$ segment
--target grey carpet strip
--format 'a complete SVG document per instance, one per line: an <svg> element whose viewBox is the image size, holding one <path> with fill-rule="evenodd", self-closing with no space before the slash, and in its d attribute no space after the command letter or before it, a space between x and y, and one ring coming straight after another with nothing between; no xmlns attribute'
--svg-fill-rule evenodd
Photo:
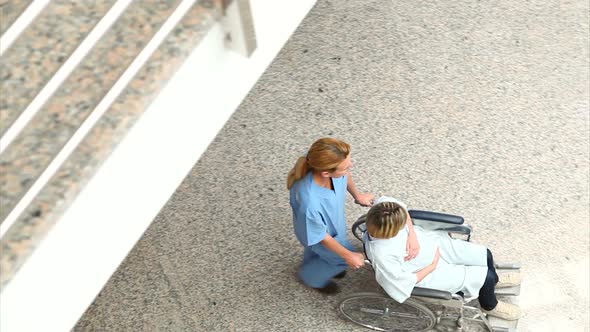
<svg viewBox="0 0 590 332"><path fill-rule="evenodd" d="M25 10L32 1L33 0L24 0L16 1L4 0L0 0L0 35L4 34L8 29Z"/></svg>
<svg viewBox="0 0 590 332"><path fill-rule="evenodd" d="M0 288L7 284L18 269L58 220L71 203L116 147L195 47L205 35L214 22L220 18L221 14L220 0L203 0L196 3L166 38L121 94L54 175L12 226L1 240L0 267L3 271L0 282Z"/></svg>
<svg viewBox="0 0 590 332"><path fill-rule="evenodd" d="M99 1L80 1L56 0L50 2L28 27L20 35L0 59L0 90L2 94L0 101L0 137L4 134L51 78L65 62L86 36L107 12L115 1L111 0Z"/></svg>
<svg viewBox="0 0 590 332"><path fill-rule="evenodd" d="M132 3L106 34L99 41L55 93L0 156L0 166L2 173L0 180L0 220L4 220L8 214L84 121L125 70L166 20L180 1L171 1L151 2L139 1Z"/></svg>

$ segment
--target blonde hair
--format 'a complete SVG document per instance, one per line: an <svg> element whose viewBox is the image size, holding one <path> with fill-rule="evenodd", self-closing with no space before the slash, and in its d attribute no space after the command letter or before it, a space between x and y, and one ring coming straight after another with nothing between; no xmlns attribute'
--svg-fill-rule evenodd
<svg viewBox="0 0 590 332"><path fill-rule="evenodd" d="M367 214L366 221L367 230L372 237L387 239L396 236L401 229L405 226L407 217L407 211L397 203L391 202L382 202L371 207L371 208Z"/></svg>
<svg viewBox="0 0 590 332"><path fill-rule="evenodd" d="M336 170L339 164L343 162L348 156L350 152L350 145L343 141L333 138L322 138L315 141L311 146L306 156L299 157L295 165L288 174L287 179L287 189L290 189L296 181L304 177L309 171L314 170L322 172L325 171L332 172Z"/></svg>

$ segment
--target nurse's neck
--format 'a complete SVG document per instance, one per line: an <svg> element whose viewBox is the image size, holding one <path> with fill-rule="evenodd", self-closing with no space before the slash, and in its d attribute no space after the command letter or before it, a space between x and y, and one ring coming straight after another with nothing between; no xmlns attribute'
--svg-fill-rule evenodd
<svg viewBox="0 0 590 332"><path fill-rule="evenodd" d="M320 186L328 189L333 190L333 184L330 177L323 176L320 172L314 171L313 170L313 175L314 181L316 184Z"/></svg>

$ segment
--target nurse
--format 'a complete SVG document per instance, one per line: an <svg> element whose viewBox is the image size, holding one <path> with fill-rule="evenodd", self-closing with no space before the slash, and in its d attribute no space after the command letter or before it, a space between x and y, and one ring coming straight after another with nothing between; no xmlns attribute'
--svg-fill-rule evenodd
<svg viewBox="0 0 590 332"><path fill-rule="evenodd" d="M411 260L404 259L405 254L404 250L408 235L408 224L411 220L405 204L390 197L381 197L367 214L367 232L364 242L367 255L373 266L377 281L392 298L401 303L407 299L415 286L446 291L453 293L462 292L468 297L478 297L480 305L486 314L508 320L516 320L522 316L520 308L513 304L497 301L494 288L509 287L520 284L521 278L520 273L506 273L499 276L495 270L491 251L484 246L461 240L451 238L445 231L427 231L416 225L414 231L421 247L419 255Z"/></svg>
<svg viewBox="0 0 590 332"><path fill-rule="evenodd" d="M303 261L298 273L299 279L306 285L327 294L333 294L339 292L338 285L331 279L344 277L347 267L357 269L364 266L364 255L356 251L347 238L347 227L345 215L345 204L347 191L351 194L357 204L364 206L371 206L374 195L358 191L350 173L353 164L351 160L350 145L340 140L332 138L321 138L313 143L305 156L299 158L287 178L287 187L290 191L290 203L293 214L293 224L296 237L304 247Z"/></svg>

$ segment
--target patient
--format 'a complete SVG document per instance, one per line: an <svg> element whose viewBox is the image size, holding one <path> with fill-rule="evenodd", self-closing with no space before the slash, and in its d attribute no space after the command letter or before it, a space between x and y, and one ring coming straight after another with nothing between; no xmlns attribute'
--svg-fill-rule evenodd
<svg viewBox="0 0 590 332"><path fill-rule="evenodd" d="M453 238L443 231L428 231L419 226L413 226L405 204L390 197L381 197L368 213L366 222L367 232L364 243L367 255L371 261L375 271L377 281L392 298L401 303L407 299L415 286L446 291L453 293L462 292L467 297L477 297L483 311L489 315L508 320L515 320L523 316L520 308L514 304L498 301L495 294L495 288L514 286L520 284L521 278L519 273L509 273L498 275L495 270L491 251L484 246ZM414 232L416 234L420 247L419 253L413 258L407 256L406 247L408 235Z"/></svg>

